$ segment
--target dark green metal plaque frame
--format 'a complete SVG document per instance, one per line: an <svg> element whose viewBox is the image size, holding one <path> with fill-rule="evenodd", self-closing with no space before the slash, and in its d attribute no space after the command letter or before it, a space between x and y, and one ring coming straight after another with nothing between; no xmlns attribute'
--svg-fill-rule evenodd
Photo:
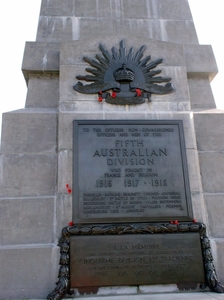
<svg viewBox="0 0 224 300"><path fill-rule="evenodd" d="M159 234L192 233L194 232L199 233L201 244L205 278L205 282L201 285L201 289L205 289L208 285L211 291L218 293L224 293L224 286L220 284L216 272L213 262L213 258L209 239L206 234L206 226L202 223L186 222L182 222L178 224L162 223L145 223L123 224L110 224L104 225L100 224L90 225L76 225L65 227L62 231L62 235L59 241L60 253L61 253L60 260L60 266L58 278L54 291L47 296L47 300L58 300L66 296L66 294L72 295L73 291L70 285L70 237L80 235L114 235L137 234ZM92 293L95 287L91 287L91 291Z"/></svg>
<svg viewBox="0 0 224 300"><path fill-rule="evenodd" d="M168 222L172 220L185 221L193 221L191 198L183 124L182 120L78 120L74 120L73 155L73 222L77 224L153 222Z"/></svg>

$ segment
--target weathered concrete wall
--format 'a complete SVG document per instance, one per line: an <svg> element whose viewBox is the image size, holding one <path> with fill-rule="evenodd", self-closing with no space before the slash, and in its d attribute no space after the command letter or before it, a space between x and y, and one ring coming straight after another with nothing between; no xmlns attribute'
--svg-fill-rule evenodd
<svg viewBox="0 0 224 300"><path fill-rule="evenodd" d="M76 0L68 0L63 2L63 8L60 1L50 0L49 1L43 0L41 8L37 37L37 41L46 42L52 42L77 40L94 36L102 37L120 34L124 36L142 36L144 33L144 39L152 39L183 44L199 44L187 0L141 0L141 2L134 0L115 0L111 1L97 0L88 1Z"/></svg>
<svg viewBox="0 0 224 300"><path fill-rule="evenodd" d="M179 119L183 120L194 216L197 220L207 223L219 278L224 281L224 259L222 255L224 244L224 225L222 214L224 189L223 182L224 167L223 144L223 113L215 111L215 105L210 86L210 82L217 72L217 68L211 46L207 45L199 45L187 0L63 0L42 0L40 16L36 42L26 42L23 63L23 73L28 85L28 90L25 109L4 114L3 119L1 160L0 225L0 262L2 269L0 276L0 298L43 298L54 289L58 274L59 250L57 243L62 228L72 220L72 199L66 190L65 184L72 185L72 120L77 119L138 119L142 120L159 119ZM146 55L150 54L153 59L164 58L161 68L163 76L171 76L175 91L170 95L152 95L152 102L136 106L116 106L97 101L97 95L78 94L73 88L78 74L85 74L86 63L82 60L83 56L94 57L99 51L99 43L103 43L109 51L114 46L119 47L119 42L125 38L127 50L132 46L137 50L143 44L147 46ZM127 289L125 293L133 293L133 288Z"/></svg>

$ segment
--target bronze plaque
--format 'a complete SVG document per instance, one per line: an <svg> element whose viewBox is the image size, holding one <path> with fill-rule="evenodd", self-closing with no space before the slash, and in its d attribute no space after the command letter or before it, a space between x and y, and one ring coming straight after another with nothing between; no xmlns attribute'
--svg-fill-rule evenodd
<svg viewBox="0 0 224 300"><path fill-rule="evenodd" d="M182 121L138 121L74 121L73 190L73 222L77 224L93 223L120 222L164 221L175 220L183 221L192 220L192 212L187 167Z"/></svg>
<svg viewBox="0 0 224 300"><path fill-rule="evenodd" d="M127 285L166 284L177 283L175 284L204 283L204 273L202 256L199 233L176 233L174 234L123 235L91 236L75 236L70 238L70 276L72 288L79 287Z"/></svg>

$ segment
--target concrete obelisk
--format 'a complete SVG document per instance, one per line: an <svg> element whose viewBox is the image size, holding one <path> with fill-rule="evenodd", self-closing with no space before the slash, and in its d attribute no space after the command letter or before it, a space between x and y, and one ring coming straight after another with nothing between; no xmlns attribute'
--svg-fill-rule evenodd
<svg viewBox="0 0 224 300"><path fill-rule="evenodd" d="M0 298L44 298L53 290L58 277L59 249L57 244L63 227L72 221L72 196L69 189L72 185L72 120L183 120L193 213L195 219L206 224L213 251L214 261L220 281L224 282L224 222L222 213L224 209L224 176L223 131L224 113L216 109L210 86L210 82L218 72L211 45L199 45L188 2L187 0L63 0L42 0L36 42L26 42L22 69L28 88L25 108L3 114L3 121L1 156L0 229L0 260L1 264L0 285ZM99 102L97 94L87 95L79 93L73 89L77 75L85 73L86 64L83 60L84 55L94 57L99 51L98 47L100 43L105 44L108 50L117 45L124 38L128 48L133 47L137 49L144 43L153 59L163 58L162 70L165 76L170 76L175 89L173 93L165 95L152 94L151 101L138 105L112 105L105 102ZM136 294L151 291L146 287L127 287L114 292Z"/></svg>

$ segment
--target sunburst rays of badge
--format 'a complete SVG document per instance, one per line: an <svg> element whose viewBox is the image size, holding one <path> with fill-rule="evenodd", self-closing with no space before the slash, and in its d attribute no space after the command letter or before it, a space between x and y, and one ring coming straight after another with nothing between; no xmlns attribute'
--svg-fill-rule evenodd
<svg viewBox="0 0 224 300"><path fill-rule="evenodd" d="M95 56L96 59L92 59L88 57L83 57L84 61L88 63L92 68L88 67L84 70L90 75L78 75L76 78L83 81L92 82L92 83L84 86L82 82L78 82L74 87L75 90L82 93L90 94L108 91L110 89L118 92L121 91L122 79L119 83L116 79L115 73L123 67L123 72L127 72L126 69L134 74L133 79L129 79L130 91L134 91L137 89L147 93L167 94L173 91L174 89L170 83L168 83L164 86L160 84L164 82L170 82L171 77L156 76L162 72L162 70L154 70L158 65L162 63L163 59L161 58L151 61L151 56L149 55L144 58L144 53L146 49L145 45L142 46L135 52L132 46L129 50L126 49L124 40L120 41L119 49L113 47L110 53L101 43L99 46L101 53Z"/></svg>

